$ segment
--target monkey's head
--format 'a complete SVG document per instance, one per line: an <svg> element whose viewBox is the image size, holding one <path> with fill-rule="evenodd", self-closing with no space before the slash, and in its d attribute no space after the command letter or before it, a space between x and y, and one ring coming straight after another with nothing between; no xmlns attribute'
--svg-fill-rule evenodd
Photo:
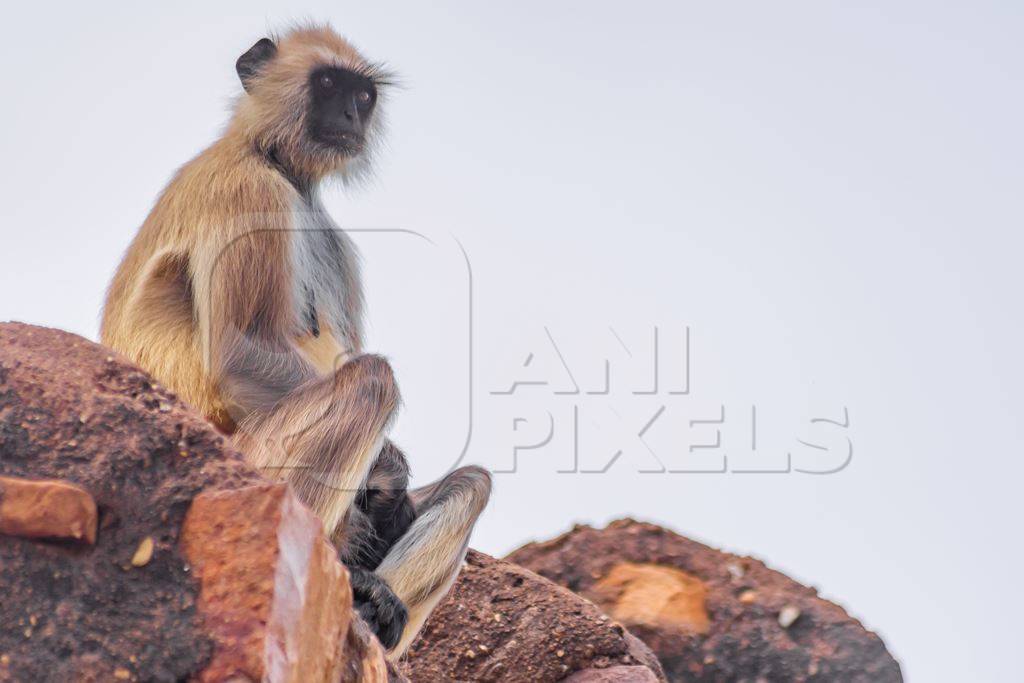
<svg viewBox="0 0 1024 683"><path fill-rule="evenodd" d="M262 38L237 60L236 69L245 91L237 106L235 121L247 138L264 153L270 154L296 176L308 180L317 180L337 172L347 179L364 173L380 137L382 125L381 101L384 88L392 82L391 76L379 65L366 61L352 45L328 27L305 27L293 30L278 39Z"/></svg>

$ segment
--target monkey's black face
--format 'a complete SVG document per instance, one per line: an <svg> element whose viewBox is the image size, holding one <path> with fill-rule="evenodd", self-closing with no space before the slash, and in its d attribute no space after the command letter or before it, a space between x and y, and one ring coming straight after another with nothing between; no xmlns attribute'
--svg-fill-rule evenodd
<svg viewBox="0 0 1024 683"><path fill-rule="evenodd" d="M347 156L356 156L363 150L366 140L367 129L377 101L377 90L371 78L349 70L335 67L322 67L313 71L310 76L311 106L308 122L308 133L316 143L329 147Z"/></svg>

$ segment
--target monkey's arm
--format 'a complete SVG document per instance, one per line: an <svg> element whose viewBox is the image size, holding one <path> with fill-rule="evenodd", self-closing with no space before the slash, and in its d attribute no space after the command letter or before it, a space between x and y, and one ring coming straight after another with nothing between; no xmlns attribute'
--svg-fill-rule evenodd
<svg viewBox="0 0 1024 683"><path fill-rule="evenodd" d="M356 499L356 506L350 510L346 522L346 542L340 544L340 557L349 569L356 606L361 616L378 636L384 646L389 649L397 645L408 621L408 609L386 582L374 571L397 541L409 528L415 519L415 512L407 492L408 478L408 466L405 456L392 442L386 441L367 478L366 484Z"/></svg>
<svg viewBox="0 0 1024 683"><path fill-rule="evenodd" d="M413 523L417 514L408 493L409 470L407 460L401 450L389 440L385 442L378 457L370 471L365 485L356 500L359 515L352 515L351 523L363 525L364 529L353 529L348 537L365 539L350 551L350 557L342 558L350 565L354 564L370 570L376 569L391 548Z"/></svg>
<svg viewBox="0 0 1024 683"><path fill-rule="evenodd" d="M317 377L315 369L297 349L293 340L298 324L293 307L291 275L289 271L289 219L286 213L269 211L245 222L236 219L229 239L212 239L193 254L194 303L205 366L216 382L225 408L235 416L269 412L287 393Z"/></svg>

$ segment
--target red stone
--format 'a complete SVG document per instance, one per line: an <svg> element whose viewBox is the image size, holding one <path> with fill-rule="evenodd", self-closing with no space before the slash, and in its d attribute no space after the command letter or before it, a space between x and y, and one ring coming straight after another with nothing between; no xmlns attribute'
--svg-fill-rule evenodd
<svg viewBox="0 0 1024 683"><path fill-rule="evenodd" d="M97 520L97 509L95 501L89 493L80 487L61 480L30 480L21 478L0 476L0 533L27 538L48 538L81 540L91 545L96 542Z"/></svg>
<svg viewBox="0 0 1024 683"><path fill-rule="evenodd" d="M341 654L351 617L351 591L346 572L324 537L320 520L294 496L285 484L265 484L240 489L202 494L195 499L185 519L180 543L200 583L198 608L215 643L212 658L198 678L203 681L221 681L240 674L257 681L337 682L341 674Z"/></svg>

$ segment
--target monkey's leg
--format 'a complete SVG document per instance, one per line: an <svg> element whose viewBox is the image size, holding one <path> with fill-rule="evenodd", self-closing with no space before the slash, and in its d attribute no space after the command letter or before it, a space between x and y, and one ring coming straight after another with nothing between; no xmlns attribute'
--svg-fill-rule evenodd
<svg viewBox="0 0 1024 683"><path fill-rule="evenodd" d="M466 552L469 535L489 498L491 486L490 474L482 468L470 466L457 469L437 482L409 493L417 514L416 519L392 547L375 572L383 579L408 609L408 620L398 645L387 654L390 659L396 659L404 653L441 597L445 595L459 571Z"/></svg>
<svg viewBox="0 0 1024 683"><path fill-rule="evenodd" d="M297 494L322 520L327 530L338 527L355 498L383 444L384 436L400 399L390 366L379 356L364 355L351 360L333 374L302 385L285 396L269 414L251 416L242 422L235 436L235 443L255 466L262 469L270 476L291 482Z"/></svg>

